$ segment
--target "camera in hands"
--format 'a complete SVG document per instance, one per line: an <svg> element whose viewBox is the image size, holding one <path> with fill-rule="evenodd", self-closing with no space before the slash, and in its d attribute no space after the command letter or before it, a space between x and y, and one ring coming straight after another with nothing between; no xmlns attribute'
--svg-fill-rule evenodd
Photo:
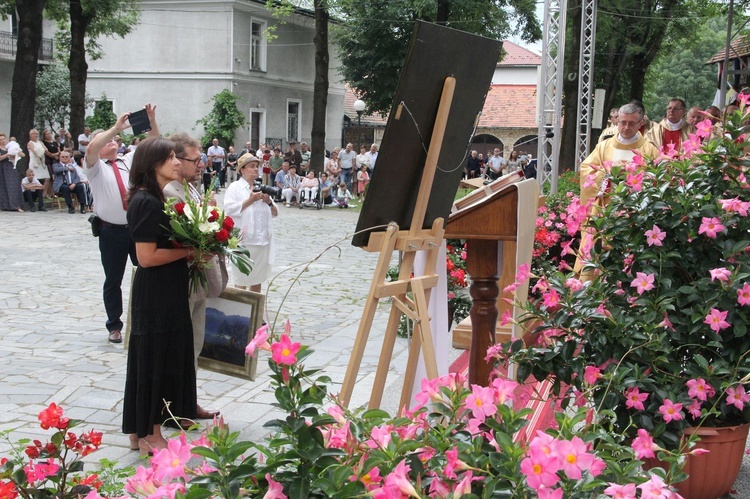
<svg viewBox="0 0 750 499"><path fill-rule="evenodd" d="M263 185L260 181L256 181L253 188L253 192L260 192L268 195L274 198L279 198L281 195L281 189L277 187Z"/></svg>

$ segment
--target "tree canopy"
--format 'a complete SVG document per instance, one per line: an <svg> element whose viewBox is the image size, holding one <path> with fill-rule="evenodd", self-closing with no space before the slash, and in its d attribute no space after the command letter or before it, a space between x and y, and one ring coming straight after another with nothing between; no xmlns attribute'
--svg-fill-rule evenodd
<svg viewBox="0 0 750 499"><path fill-rule="evenodd" d="M367 105L367 112L386 114L390 109L415 22L419 20L441 24L456 29L498 39L517 33L524 41L533 42L541 39L541 28L535 12L535 2L531 0L511 0L504 2L489 0L405 0L396 2L379 0L338 0L336 14L341 21L334 28L342 65L339 69L349 85Z"/></svg>
<svg viewBox="0 0 750 499"><path fill-rule="evenodd" d="M211 111L202 119L198 120L196 124L203 126L204 130L204 135L200 142L203 144L208 144L216 137L224 148L234 144L235 135L236 129L245 127L247 123L245 116L237 107L236 101L240 98L230 91L225 89L212 97L211 100L213 104Z"/></svg>

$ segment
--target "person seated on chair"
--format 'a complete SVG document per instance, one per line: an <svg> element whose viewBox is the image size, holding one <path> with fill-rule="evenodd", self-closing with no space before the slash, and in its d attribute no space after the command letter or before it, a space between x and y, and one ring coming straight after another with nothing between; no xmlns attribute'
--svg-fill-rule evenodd
<svg viewBox="0 0 750 499"><path fill-rule="evenodd" d="M288 162L283 162L281 167L275 175L274 180L274 186L278 188L280 193L283 191L284 187L285 178L289 173L290 166ZM283 199L281 193L274 201L280 201Z"/></svg>
<svg viewBox="0 0 750 499"><path fill-rule="evenodd" d="M332 182L328 178L328 174L324 172L325 173L321 173L320 182L320 194L324 205L332 205L333 203L332 191L333 187Z"/></svg>
<svg viewBox="0 0 750 499"><path fill-rule="evenodd" d="M300 187L306 204L313 204L317 199L317 195L319 187L319 181L315 177L315 171L309 171L306 176L301 182Z"/></svg>
<svg viewBox="0 0 750 499"><path fill-rule="evenodd" d="M301 184L301 178L296 173L296 165L291 165L288 172L284 177L284 185L282 191L282 195L285 199L285 206L290 207L293 197L298 204L300 200Z"/></svg>
<svg viewBox="0 0 750 499"><path fill-rule="evenodd" d="M57 194L63 196L68 207L68 213L75 213L71 196L71 191L75 192L80 204L81 213L85 213L86 205L85 189L76 171L74 163L70 155L67 151L60 152L60 158L59 162L53 164L54 179L53 186L53 191Z"/></svg>
<svg viewBox="0 0 750 499"><path fill-rule="evenodd" d="M24 200L30 207L30 211L35 212L37 210L35 202L39 204L39 211L46 211L43 204L43 192L44 186L35 177L35 171L31 168L27 168L26 175L21 182Z"/></svg>
<svg viewBox="0 0 750 499"><path fill-rule="evenodd" d="M80 182L84 188L85 201L79 200L81 204L86 206L89 211L93 212L93 196L91 192L90 185L87 177L82 166L73 161L73 165L79 178Z"/></svg>

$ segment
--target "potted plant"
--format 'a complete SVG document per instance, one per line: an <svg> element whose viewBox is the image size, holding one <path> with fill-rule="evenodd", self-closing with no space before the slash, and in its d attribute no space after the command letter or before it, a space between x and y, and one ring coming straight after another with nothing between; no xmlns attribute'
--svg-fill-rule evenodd
<svg viewBox="0 0 750 499"><path fill-rule="evenodd" d="M529 303L523 321L534 326L538 344L522 349L520 342L505 349L514 353L505 358L518 364L518 380L552 378L555 392L574 395L580 403L588 403L598 423L631 439L647 436L657 448L681 449L698 428L727 428L736 438L740 461L750 419L750 338L747 327L750 317L750 185L746 176L750 161L746 137L748 96L741 96L742 106L717 132L709 120L703 121L679 152L671 148L652 160L636 157L627 164L604 165L612 188L606 208L592 216L586 229L596 231L592 246L581 249L593 278L585 284L574 274L555 271L539 275L535 287L541 296ZM730 468L725 460L716 476L727 477ZM725 493L736 477L739 461L727 487L711 497ZM726 460L724 451L711 451L712 455ZM709 455L698 456L704 469Z"/></svg>

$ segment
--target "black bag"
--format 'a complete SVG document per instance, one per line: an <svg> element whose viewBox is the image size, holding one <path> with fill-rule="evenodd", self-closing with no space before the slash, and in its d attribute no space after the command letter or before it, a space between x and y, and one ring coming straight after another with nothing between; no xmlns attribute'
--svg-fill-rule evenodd
<svg viewBox="0 0 750 499"><path fill-rule="evenodd" d="M102 223L101 219L95 214L91 214L88 219L88 221L91 225L92 235L97 238L101 233Z"/></svg>

